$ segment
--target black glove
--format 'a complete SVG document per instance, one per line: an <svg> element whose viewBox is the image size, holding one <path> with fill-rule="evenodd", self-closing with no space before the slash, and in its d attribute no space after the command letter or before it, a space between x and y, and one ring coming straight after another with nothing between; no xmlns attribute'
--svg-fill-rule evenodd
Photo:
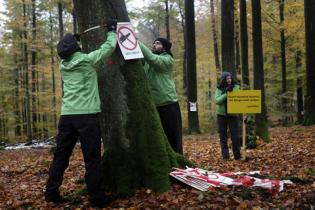
<svg viewBox="0 0 315 210"><path fill-rule="evenodd" d="M226 87L226 91L229 92L233 91L233 85L230 85Z"/></svg>
<svg viewBox="0 0 315 210"><path fill-rule="evenodd" d="M107 21L106 26L108 31L114 31L115 33L117 25L117 20L115 19L111 19Z"/></svg>
<svg viewBox="0 0 315 210"><path fill-rule="evenodd" d="M75 34L73 35L76 40L76 41L80 42L80 34Z"/></svg>

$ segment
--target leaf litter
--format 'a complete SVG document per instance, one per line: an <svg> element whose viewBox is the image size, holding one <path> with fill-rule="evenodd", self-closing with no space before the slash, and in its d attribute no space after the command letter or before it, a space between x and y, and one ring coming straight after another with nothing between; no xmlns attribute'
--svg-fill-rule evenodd
<svg viewBox="0 0 315 210"><path fill-rule="evenodd" d="M133 197L126 199L119 199L112 201L106 209L128 210L149 209L255 209L315 209L315 126L304 127L299 125L291 127L276 127L270 129L271 144L260 140L256 149L247 150L247 161L239 161L233 160L225 161L221 160L219 140L217 135L192 135L184 137L184 155L196 163L199 168L216 171L221 173L243 171L267 171L267 175L258 178L283 179L291 180L294 184L286 186L282 193L272 193L260 188L249 188L234 186L225 186L221 188L211 188L205 192L199 191L175 180L168 192L158 194L148 189L139 189ZM69 166L65 173L63 185L60 190L62 195L70 198L68 202L57 205L45 202L43 194L48 175L48 169L53 156L48 149L8 150L0 151L0 209L93 209L89 204L86 193L79 193L84 187L84 166L83 157L80 149L77 145L70 159Z"/></svg>

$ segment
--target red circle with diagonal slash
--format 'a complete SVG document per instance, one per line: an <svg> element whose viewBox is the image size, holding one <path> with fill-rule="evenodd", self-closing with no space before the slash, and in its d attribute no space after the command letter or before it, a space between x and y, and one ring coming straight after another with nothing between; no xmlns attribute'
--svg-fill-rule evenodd
<svg viewBox="0 0 315 210"><path fill-rule="evenodd" d="M131 29L127 27L123 26L119 28L118 33L118 40L122 47L123 47L128 50L134 50L137 46L137 40L135 35ZM122 33L122 29L127 29L125 30L130 31L131 35L132 36L127 37L125 41L123 42L120 41L121 36L125 36L127 34ZM132 47L128 47L123 44L124 42L128 42L132 44ZM134 40L132 40L128 37L133 37Z"/></svg>

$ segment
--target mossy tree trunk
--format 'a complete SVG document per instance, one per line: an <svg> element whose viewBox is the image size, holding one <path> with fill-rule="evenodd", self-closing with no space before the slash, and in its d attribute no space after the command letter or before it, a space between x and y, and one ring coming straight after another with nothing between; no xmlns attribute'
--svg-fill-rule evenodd
<svg viewBox="0 0 315 210"><path fill-rule="evenodd" d="M129 196L133 195L136 189L142 187L150 188L157 192L162 192L168 190L170 186L170 180L169 173L172 167L181 167L192 164L182 156L174 152L171 148L164 133L150 93L149 88L144 73L141 60L124 61L121 55L120 51L117 46L116 51L111 58L104 62L103 66L98 70L100 95L102 103L101 125L105 151L103 157L103 164L104 186L107 190L118 196ZM74 5L78 23L79 31L83 30L96 25L102 24L110 18L117 18L119 22L128 22L129 20L124 0L97 0L93 1L75 0ZM105 30L96 30L86 34L81 38L84 51L90 51L96 49L105 39L104 34Z"/></svg>

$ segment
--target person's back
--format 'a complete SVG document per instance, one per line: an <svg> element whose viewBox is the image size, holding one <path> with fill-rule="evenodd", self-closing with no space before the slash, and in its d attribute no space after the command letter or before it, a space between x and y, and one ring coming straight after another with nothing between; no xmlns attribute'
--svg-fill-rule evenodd
<svg viewBox="0 0 315 210"><path fill-rule="evenodd" d="M62 60L60 66L61 76L63 81L63 85L64 95L62 101L61 115L70 115L81 114L100 113L100 102L98 89L97 72L96 72L98 65L105 56L111 52L116 42L114 37L117 36L111 31L108 35L108 41L103 44L99 49L88 54L78 51L74 53L69 57Z"/></svg>
<svg viewBox="0 0 315 210"><path fill-rule="evenodd" d="M108 32L106 42L98 49L87 54L82 53L75 36L71 34L67 34L58 44L57 49L59 57L62 59L60 65L61 76L63 81L63 88L64 94L62 100L61 116L59 121L58 132L56 139L57 146L54 155L53 161L50 167L49 176L46 187L45 196L45 201L50 202L59 203L65 201L60 195L59 188L62 184L64 171L69 166L69 159L79 137L82 149L86 169L85 180L87 185L90 202L98 207L104 207L108 201L103 190L100 188L101 174L101 136L100 127L97 114L101 111L97 79L97 72L98 66L102 61L113 53L116 47L117 37L114 32Z"/></svg>

